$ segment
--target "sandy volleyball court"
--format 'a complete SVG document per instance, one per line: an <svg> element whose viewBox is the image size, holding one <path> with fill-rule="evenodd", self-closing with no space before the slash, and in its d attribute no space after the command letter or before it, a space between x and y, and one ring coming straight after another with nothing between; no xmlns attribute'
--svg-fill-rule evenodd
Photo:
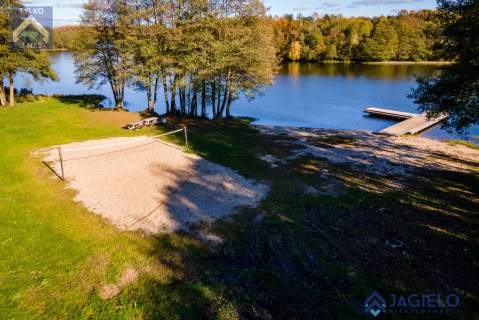
<svg viewBox="0 0 479 320"><path fill-rule="evenodd" d="M148 233L171 232L187 228L189 224L204 221L210 221L230 215L240 206L256 206L269 190L267 186L246 179L232 170L185 152L177 146L147 137L136 138L116 138L74 143L61 146L62 150L64 172L68 186L78 192L75 200L80 202L88 209L106 218L121 229L128 230L141 230ZM44 159L56 172L61 173L58 149L52 148L47 151L47 155Z"/></svg>

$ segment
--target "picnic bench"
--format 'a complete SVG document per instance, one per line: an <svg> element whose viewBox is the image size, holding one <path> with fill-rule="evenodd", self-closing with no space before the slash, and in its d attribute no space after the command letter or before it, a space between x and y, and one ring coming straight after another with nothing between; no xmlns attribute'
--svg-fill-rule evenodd
<svg viewBox="0 0 479 320"><path fill-rule="evenodd" d="M159 118L157 117L153 117L151 118L147 118L127 125L126 128L129 130L138 130L143 128L146 127L157 125L159 121Z"/></svg>

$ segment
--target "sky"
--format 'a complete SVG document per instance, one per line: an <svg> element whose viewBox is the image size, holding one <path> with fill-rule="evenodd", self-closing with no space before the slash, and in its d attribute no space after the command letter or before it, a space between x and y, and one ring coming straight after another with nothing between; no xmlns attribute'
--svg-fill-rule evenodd
<svg viewBox="0 0 479 320"><path fill-rule="evenodd" d="M354 16L368 16L389 15L397 13L401 9L413 10L428 9L436 8L436 0L295 0L264 0L265 5L269 8L270 15L281 15L288 14L309 16L316 12L321 15L328 14L340 14L347 17ZM24 0L23 3L28 6L53 6L54 26L61 26L65 25L78 24L82 6L85 0Z"/></svg>

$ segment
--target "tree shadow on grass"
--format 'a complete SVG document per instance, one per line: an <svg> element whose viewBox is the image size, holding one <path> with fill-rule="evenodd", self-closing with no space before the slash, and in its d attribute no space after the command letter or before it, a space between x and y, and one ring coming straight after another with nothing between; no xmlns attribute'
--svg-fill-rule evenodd
<svg viewBox="0 0 479 320"><path fill-rule="evenodd" d="M247 131L247 140L242 140L241 129L223 132L212 132L191 140L194 149L251 177L262 177L271 184L272 192L257 208L243 208L234 218L221 220L211 225L196 225L186 233L154 236L148 254L175 274L177 279L166 286L155 279L147 279L138 290L150 297L146 313L149 318L160 317L167 312L178 318L212 318L230 313L246 319L353 319L361 316L363 300L375 290L387 296L392 293L458 293L462 299L459 314L465 318L477 318L479 268L477 263L479 248L478 220L479 178L477 173L448 170L445 165L434 171L424 162L432 152L407 146L408 160L395 159L395 163L415 175L375 174L356 164L353 156L348 163L333 163L323 158L305 156L275 170L254 156L266 153L282 158L287 157L287 148L280 147L271 137L255 136L254 132ZM351 147L352 141L348 139L321 139L322 144ZM343 186L339 193L331 194L321 186L329 184L332 179ZM428 315L404 314L396 317L408 319L422 319ZM201 237L205 233L215 234L222 241L209 241ZM445 154L436 156L460 163L461 159ZM381 146L393 152L396 146L382 141ZM387 157L375 156L378 163L392 162ZM180 194L181 183L176 183L171 194ZM319 192L305 192L305 185L313 185ZM434 318L456 318L458 314L448 313ZM177 196L171 196L172 206L180 202ZM208 193L208 185L195 185ZM471 165L470 160L460 165ZM195 203L196 198L184 203Z"/></svg>
<svg viewBox="0 0 479 320"><path fill-rule="evenodd" d="M216 309L218 307L212 297L208 295L208 288L196 282L184 280L174 280L167 284L158 281L153 277L145 277L138 286L142 298L138 302L142 309L146 311L143 315L143 319L149 319L153 320L162 319L211 319L216 318L218 313Z"/></svg>
<svg viewBox="0 0 479 320"><path fill-rule="evenodd" d="M95 95L54 95L54 98L58 99L61 103L75 105L85 108L93 110L110 110L104 108L102 104L106 99L106 97L102 95Z"/></svg>

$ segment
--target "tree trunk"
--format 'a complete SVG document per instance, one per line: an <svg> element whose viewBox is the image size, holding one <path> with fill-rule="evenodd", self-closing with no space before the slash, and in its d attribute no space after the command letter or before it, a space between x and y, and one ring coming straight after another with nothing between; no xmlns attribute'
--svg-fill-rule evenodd
<svg viewBox="0 0 479 320"><path fill-rule="evenodd" d="M125 85L124 81L118 81L112 80L114 81L110 81L110 83L113 95L115 101L115 105L114 109L117 110L123 110L124 108L124 95Z"/></svg>
<svg viewBox="0 0 479 320"><path fill-rule="evenodd" d="M147 111L151 112L154 108L154 106L152 96L152 89L151 84L146 84L147 104L148 102Z"/></svg>
<svg viewBox="0 0 479 320"><path fill-rule="evenodd" d="M196 87L193 92L193 95L191 99L190 106L191 106L190 111L190 116L195 118L198 116L197 112L198 106L197 91Z"/></svg>
<svg viewBox="0 0 479 320"><path fill-rule="evenodd" d="M3 78L1 78L0 81L0 106L6 106L7 101L6 100L6 96L4 84Z"/></svg>
<svg viewBox="0 0 479 320"><path fill-rule="evenodd" d="M12 108L15 104L15 100L14 87L14 76L12 72L10 72L8 76L9 82L9 100L9 104Z"/></svg>
<svg viewBox="0 0 479 320"><path fill-rule="evenodd" d="M231 106L233 101L233 97L231 89L228 96L228 100L226 108L226 118L231 118Z"/></svg>
<svg viewBox="0 0 479 320"><path fill-rule="evenodd" d="M202 86L202 91L201 95L202 105L201 116L202 118L206 118L206 109L207 105L206 96L206 85L205 81L203 81Z"/></svg>
<svg viewBox="0 0 479 320"><path fill-rule="evenodd" d="M190 116L192 116L192 95L191 97L192 92L191 83L188 88L186 97L187 101L187 114Z"/></svg>
<svg viewBox="0 0 479 320"><path fill-rule="evenodd" d="M182 98L182 102L183 100L182 106L181 115L184 116L188 113L186 113L187 105L186 88L182 88L181 92Z"/></svg>
<svg viewBox="0 0 479 320"><path fill-rule="evenodd" d="M216 119L217 115L216 114L216 84L214 79L211 85L211 92L212 110L212 115L213 119Z"/></svg>
<svg viewBox="0 0 479 320"><path fill-rule="evenodd" d="M222 117L226 106L230 96L229 84L229 80L228 80L227 81L224 90L223 100L222 101L221 108L219 112L220 117ZM229 75L228 74L228 79L229 79Z"/></svg>
<svg viewBox="0 0 479 320"><path fill-rule="evenodd" d="M162 83L164 95L165 105L166 109L166 113L167 115L170 111L170 107L168 95L168 88L166 76L164 71L163 70L161 75L162 79Z"/></svg>
<svg viewBox="0 0 479 320"><path fill-rule="evenodd" d="M155 108L158 100L158 96L159 78L159 74L157 74L155 78L154 86L153 99L153 109Z"/></svg>
<svg viewBox="0 0 479 320"><path fill-rule="evenodd" d="M116 97L115 104L115 110L123 110L124 108L124 98L122 97L118 97L117 99Z"/></svg>
<svg viewBox="0 0 479 320"><path fill-rule="evenodd" d="M221 77L218 82L217 98L216 107L216 118L220 118L221 116L220 112L221 104L222 87L221 82Z"/></svg>
<svg viewBox="0 0 479 320"><path fill-rule="evenodd" d="M173 82L171 86L171 111L173 114L177 114L176 101L177 82L176 76L175 74Z"/></svg>
<svg viewBox="0 0 479 320"><path fill-rule="evenodd" d="M151 95L150 93L150 97L148 101L148 110L149 112L153 112L155 107L155 103L153 99L152 100Z"/></svg>
<svg viewBox="0 0 479 320"><path fill-rule="evenodd" d="M185 89L180 87L178 91L180 103L180 115L183 116L185 115L186 106Z"/></svg>

